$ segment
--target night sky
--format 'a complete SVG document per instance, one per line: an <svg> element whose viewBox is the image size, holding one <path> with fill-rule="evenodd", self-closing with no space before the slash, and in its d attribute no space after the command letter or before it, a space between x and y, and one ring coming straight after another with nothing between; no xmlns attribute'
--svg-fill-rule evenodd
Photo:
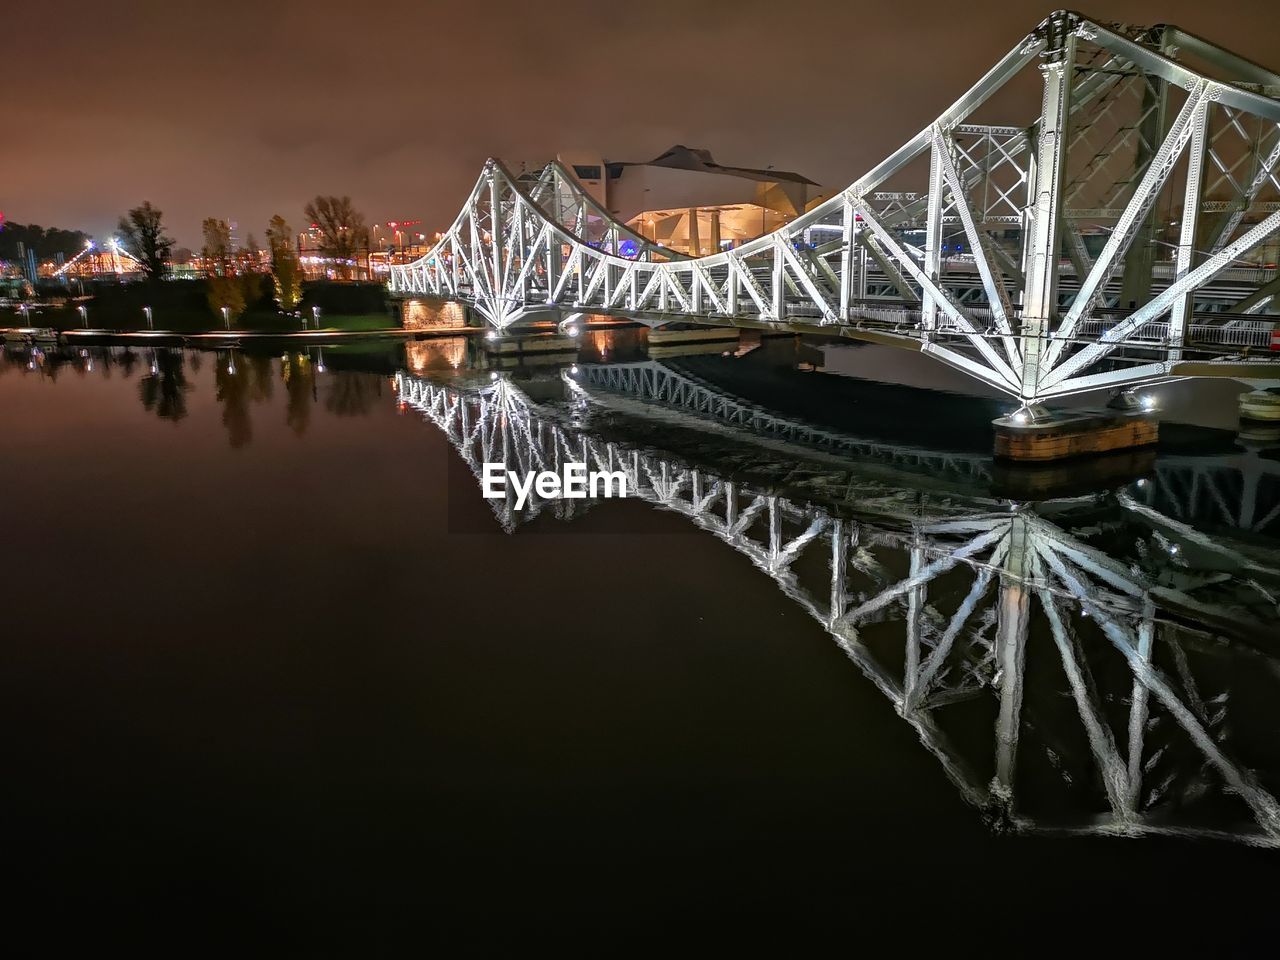
<svg viewBox="0 0 1280 960"><path fill-rule="evenodd" d="M298 227L304 202L317 193L349 194L371 220L421 218L427 232L448 226L487 155L536 166L561 150L588 150L616 160L647 160L677 142L709 148L722 163L796 170L828 186L844 186L925 125L1053 8L1050 4L983 0L870 4L805 0L522 2L237 2L208 3L61 0L58 4L10 3L4 11L6 95L0 161L0 208L9 220L77 228L106 236L121 212L146 198L162 208L178 242L198 247L201 218L225 217L261 238L270 215L279 212ZM1280 27L1274 0L1111 0L1085 12L1097 19L1141 23L1174 22L1274 68L1280 66Z"/></svg>

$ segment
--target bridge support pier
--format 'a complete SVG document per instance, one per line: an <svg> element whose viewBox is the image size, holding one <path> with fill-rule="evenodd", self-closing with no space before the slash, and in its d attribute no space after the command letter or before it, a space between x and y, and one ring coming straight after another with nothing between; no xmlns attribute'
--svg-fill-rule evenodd
<svg viewBox="0 0 1280 960"><path fill-rule="evenodd" d="M1275 393L1262 389L1256 389L1251 392L1241 394L1239 398L1239 416L1243 420L1280 424L1280 393Z"/></svg>
<svg viewBox="0 0 1280 960"><path fill-rule="evenodd" d="M504 334L491 330L482 341L484 351L491 356L499 357L532 354L577 354L579 347L578 342L574 337L548 333Z"/></svg>
<svg viewBox="0 0 1280 960"><path fill-rule="evenodd" d="M1033 418L1023 410L994 420L996 458L1035 463L1101 454L1153 445L1158 441L1158 423L1153 412L1135 403L1104 410L1043 411Z"/></svg>

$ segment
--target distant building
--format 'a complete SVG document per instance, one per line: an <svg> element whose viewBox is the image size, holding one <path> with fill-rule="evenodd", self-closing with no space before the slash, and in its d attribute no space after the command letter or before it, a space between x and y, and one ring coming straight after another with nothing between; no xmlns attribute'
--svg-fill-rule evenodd
<svg viewBox="0 0 1280 960"><path fill-rule="evenodd" d="M816 183L801 175L785 171L727 166L717 163L708 150L676 145L649 162L621 162L577 154L563 154L557 159L573 171L586 190L617 218L640 234L681 252L707 254L733 246L775 229L806 210L821 191Z"/></svg>

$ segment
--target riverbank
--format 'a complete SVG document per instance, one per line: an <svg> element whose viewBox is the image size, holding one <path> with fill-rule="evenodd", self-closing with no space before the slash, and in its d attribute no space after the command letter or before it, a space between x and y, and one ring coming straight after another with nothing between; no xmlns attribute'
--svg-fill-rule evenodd
<svg viewBox="0 0 1280 960"><path fill-rule="evenodd" d="M352 323L345 326L330 324L318 329L255 328L205 329L161 329L123 330L107 328L60 328L34 322L22 329L54 329L63 342L90 345L124 344L143 342L158 346L203 346L218 347L249 343L268 343L284 341L333 342L372 339L420 340L463 336L467 337L484 336L492 330L488 326L407 328L390 324L386 316L376 318L380 323ZM610 319L586 322L583 327L588 330L634 328L636 323ZM523 335L552 333L555 329L555 323L543 323L520 328Z"/></svg>

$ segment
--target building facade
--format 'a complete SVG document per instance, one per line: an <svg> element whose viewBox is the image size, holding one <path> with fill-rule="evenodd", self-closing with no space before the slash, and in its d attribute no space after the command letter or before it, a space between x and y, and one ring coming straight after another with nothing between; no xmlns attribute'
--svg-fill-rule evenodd
<svg viewBox="0 0 1280 960"><path fill-rule="evenodd" d="M676 145L648 162L620 162L583 154L562 154L557 158L576 175L584 188L614 216L641 235L678 251L698 255L710 254L772 231L802 213L821 194L818 184L795 172L720 165L707 150Z"/></svg>

